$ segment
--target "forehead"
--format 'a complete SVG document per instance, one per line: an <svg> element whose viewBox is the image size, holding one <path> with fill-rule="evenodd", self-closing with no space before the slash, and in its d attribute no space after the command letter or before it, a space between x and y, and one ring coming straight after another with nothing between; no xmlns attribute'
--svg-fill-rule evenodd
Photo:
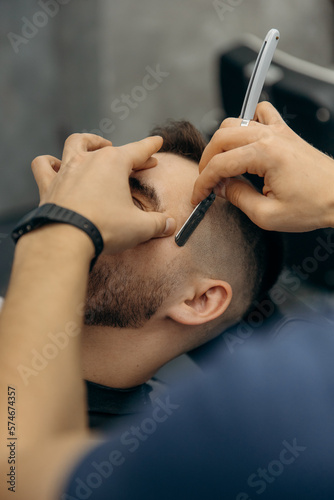
<svg viewBox="0 0 334 500"><path fill-rule="evenodd" d="M192 192L194 184L199 172L198 165L193 161L171 153L158 153L153 155L158 161L157 166L151 169L143 170L135 173L134 176L151 186L155 189L162 202L166 207L177 204L191 209L193 208L190 202Z"/></svg>

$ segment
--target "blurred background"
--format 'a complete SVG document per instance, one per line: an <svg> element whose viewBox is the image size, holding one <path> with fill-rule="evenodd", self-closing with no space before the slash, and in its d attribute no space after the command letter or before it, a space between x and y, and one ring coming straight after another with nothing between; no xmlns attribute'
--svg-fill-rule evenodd
<svg viewBox="0 0 334 500"><path fill-rule="evenodd" d="M1 140L0 189L0 297L6 290L13 250L9 235L11 227L20 216L38 204L38 194L30 168L31 161L36 155L49 154L60 157L64 141L72 132L94 132L112 140L115 146L143 138L153 126L169 118L190 120L209 138L226 114L237 116L240 111L244 93L259 44L270 28L278 28L281 34L279 49L295 59L279 58L262 97L273 101L290 125L314 144L330 153L334 112L333 77L334 44L333 39L334 5L330 0L136 0L1 0L0 93L1 104L0 123ZM315 261L314 251L320 237L325 242L334 235L329 231L288 238L288 271L298 277L299 285L296 289L283 285L287 303L296 298L317 309L317 302L332 304L334 287L333 256L329 251L326 261ZM298 65L300 59L312 65Z"/></svg>

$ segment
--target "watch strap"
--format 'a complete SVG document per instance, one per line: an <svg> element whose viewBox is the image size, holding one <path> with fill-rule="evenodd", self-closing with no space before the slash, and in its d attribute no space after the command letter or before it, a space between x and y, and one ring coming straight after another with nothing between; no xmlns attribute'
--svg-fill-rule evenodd
<svg viewBox="0 0 334 500"><path fill-rule="evenodd" d="M92 239L95 249L95 256L92 260L90 270L92 269L98 257L102 252L104 244L101 234L95 225L89 220L83 216L69 209L51 203L47 203L30 212L21 219L12 232L12 237L15 243L17 242L19 238L25 234L46 224L53 223L64 223L72 225L82 230Z"/></svg>

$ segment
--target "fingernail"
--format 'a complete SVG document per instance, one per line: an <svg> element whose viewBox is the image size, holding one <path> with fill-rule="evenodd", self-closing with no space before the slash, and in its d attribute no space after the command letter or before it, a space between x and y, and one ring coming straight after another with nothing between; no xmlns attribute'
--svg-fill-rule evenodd
<svg viewBox="0 0 334 500"><path fill-rule="evenodd" d="M166 220L166 224L165 229L163 234L165 235L172 234L175 230L175 226L176 224L175 219L171 218L169 218Z"/></svg>
<svg viewBox="0 0 334 500"><path fill-rule="evenodd" d="M219 183L214 189L213 191L216 196L226 199L226 194L225 185L221 183Z"/></svg>
<svg viewBox="0 0 334 500"><path fill-rule="evenodd" d="M226 199L226 187L231 179L228 178L223 181L220 181L214 189L214 193L218 196L224 199Z"/></svg>

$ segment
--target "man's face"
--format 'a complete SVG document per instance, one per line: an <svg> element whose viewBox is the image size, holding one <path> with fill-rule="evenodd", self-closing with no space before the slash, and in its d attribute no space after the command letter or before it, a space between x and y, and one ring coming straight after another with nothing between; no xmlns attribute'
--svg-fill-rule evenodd
<svg viewBox="0 0 334 500"><path fill-rule="evenodd" d="M174 235L170 237L153 239L134 248L113 256L102 255L94 267L89 280L85 316L85 324L125 328L139 328L153 315L166 299L178 289L184 280L189 262L190 254L187 246L181 248L176 245ZM170 153L159 153L155 155L159 163L155 168L136 172L130 179L131 191L135 205L146 211L157 211L168 214L176 219L178 230L190 214L193 208L190 201L194 183L198 175L198 166L192 161Z"/></svg>

